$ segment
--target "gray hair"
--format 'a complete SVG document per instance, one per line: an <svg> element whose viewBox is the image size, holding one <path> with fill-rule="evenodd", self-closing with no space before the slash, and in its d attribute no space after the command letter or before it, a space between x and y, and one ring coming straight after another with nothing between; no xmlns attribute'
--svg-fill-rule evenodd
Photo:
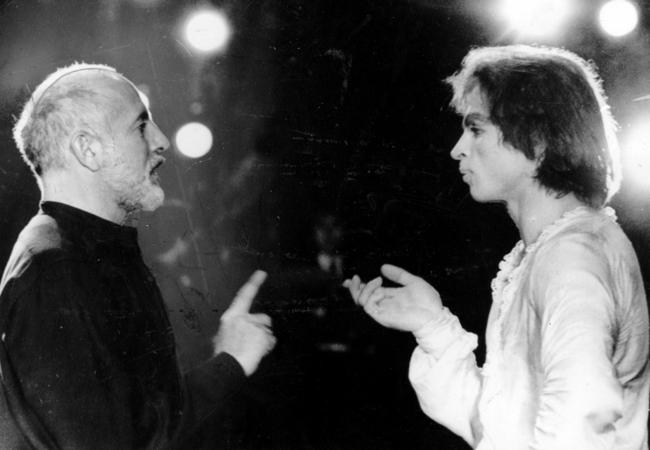
<svg viewBox="0 0 650 450"><path fill-rule="evenodd" d="M54 71L38 86L27 101L13 129L13 136L20 153L38 179L46 169L64 167L65 161L63 150L70 135L74 130L81 127L96 131L109 131L109 126L105 117L107 102L103 95L86 82L73 80L63 83L58 82L65 77L83 71L95 71L99 73L120 75L114 68L106 65L98 64L75 63Z"/></svg>

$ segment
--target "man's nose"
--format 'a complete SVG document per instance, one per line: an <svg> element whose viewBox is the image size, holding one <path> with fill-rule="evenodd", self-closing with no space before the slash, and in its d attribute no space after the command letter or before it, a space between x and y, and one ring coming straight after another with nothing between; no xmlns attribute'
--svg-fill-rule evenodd
<svg viewBox="0 0 650 450"><path fill-rule="evenodd" d="M151 151L158 153L161 153L165 151L170 147L170 143L168 139L155 123L151 122L149 130L150 132L149 142Z"/></svg>
<svg viewBox="0 0 650 450"><path fill-rule="evenodd" d="M465 143L464 142L463 136L461 136L458 140L455 145L452 149L450 153L450 155L453 159L458 160L462 159L462 158L467 156L466 147Z"/></svg>

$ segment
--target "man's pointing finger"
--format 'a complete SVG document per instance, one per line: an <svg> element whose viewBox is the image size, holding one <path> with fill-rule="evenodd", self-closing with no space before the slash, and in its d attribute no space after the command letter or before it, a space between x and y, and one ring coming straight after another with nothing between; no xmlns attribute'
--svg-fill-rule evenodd
<svg viewBox="0 0 650 450"><path fill-rule="evenodd" d="M260 270L256 270L249 279L239 290L232 302L230 306L223 315L234 315L248 313L251 307L253 301L259 290L259 289L264 282L267 276L266 272Z"/></svg>

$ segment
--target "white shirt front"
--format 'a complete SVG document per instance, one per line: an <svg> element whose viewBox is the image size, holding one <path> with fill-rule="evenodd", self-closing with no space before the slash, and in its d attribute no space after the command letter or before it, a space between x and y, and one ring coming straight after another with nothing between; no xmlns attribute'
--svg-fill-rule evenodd
<svg viewBox="0 0 650 450"><path fill-rule="evenodd" d="M487 356L482 368L477 367L473 352L478 344L476 336L463 330L458 321L447 309L435 320L414 333L418 343L411 360L409 376L423 410L427 415L459 435L475 448L485 450L647 449L647 424L650 384L648 312L642 278L633 248L616 222L614 212L609 208L598 211L584 206L568 213L544 230L536 242L527 247L520 241L501 263L499 272L492 284L493 300L486 331Z"/></svg>

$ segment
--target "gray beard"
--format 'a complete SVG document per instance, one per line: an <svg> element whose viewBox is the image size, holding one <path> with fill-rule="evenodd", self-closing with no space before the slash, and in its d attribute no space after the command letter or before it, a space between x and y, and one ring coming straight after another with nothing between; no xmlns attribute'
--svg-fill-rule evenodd
<svg viewBox="0 0 650 450"><path fill-rule="evenodd" d="M118 203L118 207L125 212L124 225L131 225L136 224L140 212L142 211L143 207L140 202L135 202L131 200L127 199L121 199Z"/></svg>

